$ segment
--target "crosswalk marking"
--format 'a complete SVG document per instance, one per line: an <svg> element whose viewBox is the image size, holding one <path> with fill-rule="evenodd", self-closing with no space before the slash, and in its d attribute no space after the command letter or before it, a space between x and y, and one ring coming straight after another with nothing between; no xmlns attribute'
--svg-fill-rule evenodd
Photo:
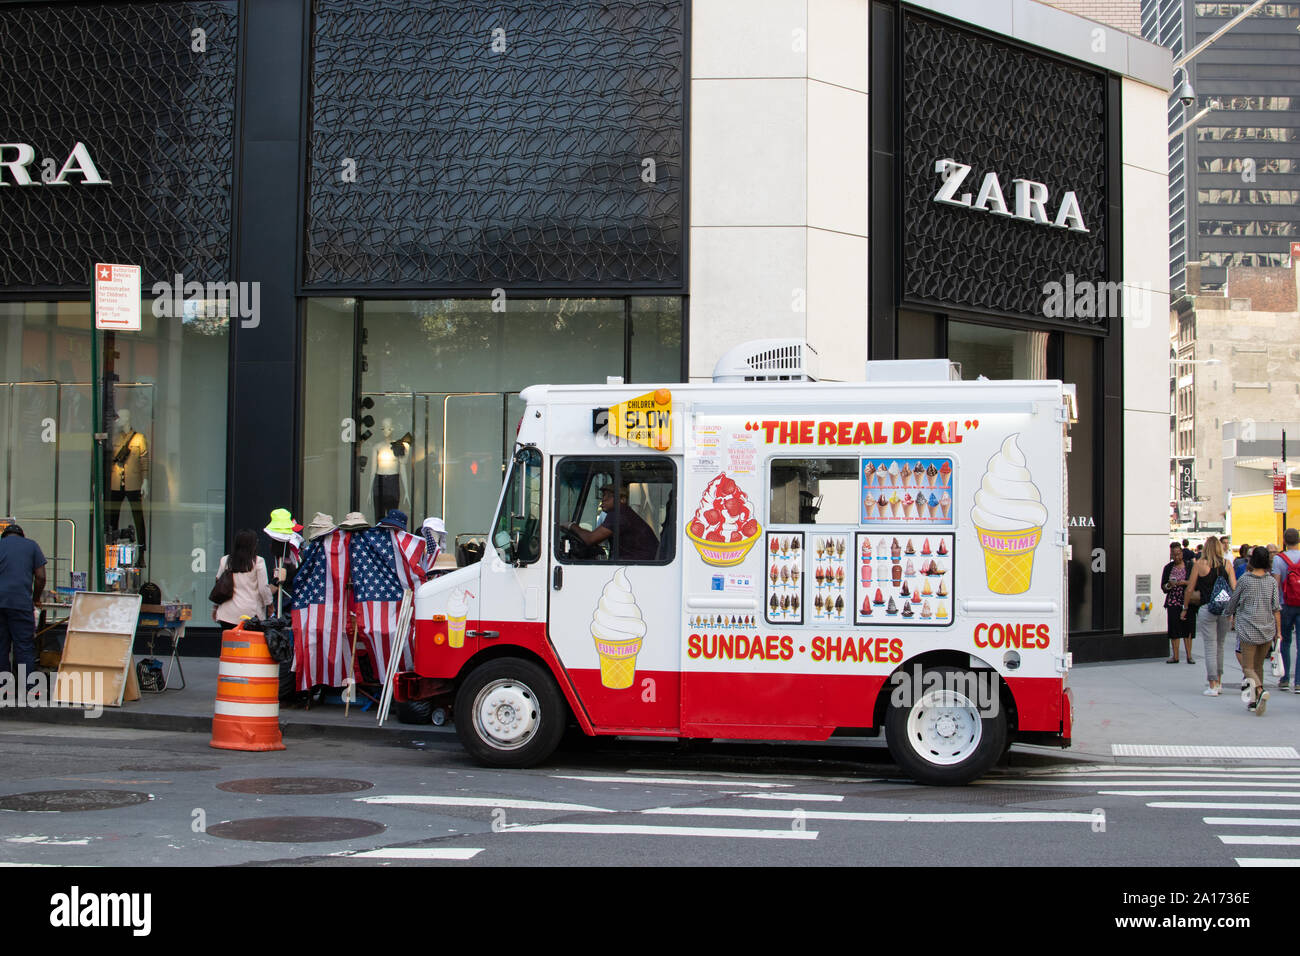
<svg viewBox="0 0 1300 956"><path fill-rule="evenodd" d="M344 852L331 855L355 858L407 860L450 860L463 861L472 859L483 852L483 848L461 848L445 847L433 848L411 847L385 847L366 851Z"/></svg>
<svg viewBox="0 0 1300 956"><path fill-rule="evenodd" d="M1267 826L1300 827L1300 818L1249 818L1227 817L1204 817L1202 823L1213 826L1227 825L1238 826ZM1299 807L1286 807L1286 809L1300 809Z"/></svg>
<svg viewBox="0 0 1300 956"><path fill-rule="evenodd" d="M764 810L748 808L708 807L659 807L639 811L651 815L680 815L777 819L791 820L798 819L829 821L915 823L1092 823L1095 819L1094 814L1081 812L1004 812L938 813L899 813L797 810Z"/></svg>
<svg viewBox="0 0 1300 956"><path fill-rule="evenodd" d="M1112 755L1118 757L1124 756L1147 757L1190 757L1244 759L1300 759L1300 755L1294 747L1180 745L1112 744Z"/></svg>
<svg viewBox="0 0 1300 956"><path fill-rule="evenodd" d="M1242 867L1300 867L1300 859L1282 858L1235 858L1235 862Z"/></svg>
<svg viewBox="0 0 1300 956"><path fill-rule="evenodd" d="M844 798L842 795L810 794L778 793L739 793L735 796L743 798L773 801L835 802L842 802Z"/></svg>
<svg viewBox="0 0 1300 956"><path fill-rule="evenodd" d="M1217 835L1219 840L1228 845L1294 846L1300 846L1300 837L1291 836L1255 835Z"/></svg>
<svg viewBox="0 0 1300 956"><path fill-rule="evenodd" d="M607 813L616 811L605 808L581 804L501 798L477 797L462 797L439 795L380 795L355 798L359 802L371 804L400 805L421 805L459 807L482 807L508 809L540 810Z"/></svg>
<svg viewBox="0 0 1300 956"><path fill-rule="evenodd" d="M1266 782L1247 779L1240 782L1233 780L1203 779L1155 779L1148 782L1162 786L1196 786L1235 787L1267 786L1300 790L1300 782L1287 782L1265 777ZM1149 781L1145 779L1134 781L1108 780L1099 781L1085 780L1025 780L1017 781L1018 785L1045 787L1080 787L1089 788L1101 785L1116 787L1135 787L1144 785ZM976 780L974 784L986 786L1003 785L999 780Z"/></svg>
<svg viewBox="0 0 1300 956"><path fill-rule="evenodd" d="M1300 808L1298 804L1257 803L1251 802L1236 803L1220 802L1177 801L1147 802L1146 807L1164 809L1197 809L1208 810L1213 809L1224 810L1228 809L1262 811L1277 810L1288 811ZM1230 794L1236 796L1239 794Z"/></svg>
<svg viewBox="0 0 1300 956"><path fill-rule="evenodd" d="M1102 790L1096 791L1101 795L1132 796L1214 796L1271 797L1300 798L1300 794L1292 791L1268 791L1264 790L1246 791L1205 790L1162 790Z"/></svg>
<svg viewBox="0 0 1300 956"><path fill-rule="evenodd" d="M531 825L507 826L503 832L516 833L552 833L602 835L680 836L688 837L772 839L795 840L817 840L818 831L789 829L758 829L610 824L553 823Z"/></svg>
<svg viewBox="0 0 1300 956"><path fill-rule="evenodd" d="M766 781L756 782L735 779L712 779L681 777L606 776L562 775L551 775L556 779L572 780L582 782L671 785L715 786L736 787L740 785L758 788L791 788L792 784Z"/></svg>

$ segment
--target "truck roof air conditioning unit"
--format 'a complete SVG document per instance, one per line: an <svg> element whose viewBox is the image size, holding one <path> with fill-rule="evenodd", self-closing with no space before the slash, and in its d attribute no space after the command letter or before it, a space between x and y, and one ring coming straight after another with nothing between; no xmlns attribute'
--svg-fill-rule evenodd
<svg viewBox="0 0 1300 956"><path fill-rule="evenodd" d="M767 339L750 341L727 351L716 363L713 375L714 383L786 381L816 381L818 355L803 339Z"/></svg>

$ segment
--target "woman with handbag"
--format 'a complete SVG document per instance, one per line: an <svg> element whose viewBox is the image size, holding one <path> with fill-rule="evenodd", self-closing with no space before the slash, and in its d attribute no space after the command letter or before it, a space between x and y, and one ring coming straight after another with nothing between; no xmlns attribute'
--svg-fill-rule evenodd
<svg viewBox="0 0 1300 956"><path fill-rule="evenodd" d="M1202 557L1195 562L1185 592L1182 617L1185 621L1193 595L1200 595L1200 613L1192 612L1196 617L1195 630L1196 636L1202 639L1208 685L1203 694L1207 696L1220 696L1224 649L1228 631L1228 616L1223 613L1236 586L1236 577L1232 566L1225 558L1220 542L1213 536L1206 541Z"/></svg>
<svg viewBox="0 0 1300 956"><path fill-rule="evenodd" d="M246 529L237 533L231 553L220 559L217 582L210 597L214 604L213 621L235 627L243 616L262 619L267 617L272 599L265 562L256 554L257 542L256 532Z"/></svg>
<svg viewBox="0 0 1300 956"><path fill-rule="evenodd" d="M1194 663L1192 657L1192 631L1195 618L1195 607L1183 614L1187 581L1191 574L1192 558L1177 541L1170 544L1170 561L1163 569L1161 587L1165 595L1164 606L1166 610L1168 639L1171 643L1171 656L1165 663L1176 663L1180 661L1178 641L1182 639L1186 647L1188 664Z"/></svg>
<svg viewBox="0 0 1300 956"><path fill-rule="evenodd" d="M1263 716L1269 697L1268 691L1264 689L1262 666L1274 642L1280 635L1280 604L1277 581L1271 574L1272 561L1267 548L1258 546L1251 552L1249 572L1240 578L1224 613L1234 617L1235 627L1242 646L1244 681L1242 697L1257 716Z"/></svg>

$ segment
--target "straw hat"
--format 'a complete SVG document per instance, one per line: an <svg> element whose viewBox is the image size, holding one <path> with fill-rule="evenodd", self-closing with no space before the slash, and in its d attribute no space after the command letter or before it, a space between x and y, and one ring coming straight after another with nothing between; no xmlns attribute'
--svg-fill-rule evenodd
<svg viewBox="0 0 1300 956"><path fill-rule="evenodd" d="M363 530L372 527L363 514L358 512L352 512L347 514L343 520L338 526L340 530L350 531Z"/></svg>
<svg viewBox="0 0 1300 956"><path fill-rule="evenodd" d="M306 532L306 536L309 541L314 540L333 531L337 528L331 515L317 512L307 527Z"/></svg>

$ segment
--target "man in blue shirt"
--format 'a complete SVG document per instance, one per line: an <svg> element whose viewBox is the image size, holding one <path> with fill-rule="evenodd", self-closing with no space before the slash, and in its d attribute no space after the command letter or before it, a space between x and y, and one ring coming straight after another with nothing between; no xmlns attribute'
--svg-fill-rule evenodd
<svg viewBox="0 0 1300 956"><path fill-rule="evenodd" d="M22 528L16 524L9 524L0 534L0 679L10 672L10 649L13 645L14 664L25 681L36 672L35 641L35 605L46 586L45 558L39 546L26 538Z"/></svg>

